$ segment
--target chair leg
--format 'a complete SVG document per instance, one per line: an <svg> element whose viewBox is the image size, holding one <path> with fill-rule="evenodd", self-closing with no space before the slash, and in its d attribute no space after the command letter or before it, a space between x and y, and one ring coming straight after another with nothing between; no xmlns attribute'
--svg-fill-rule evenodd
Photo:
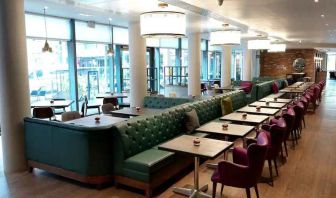
<svg viewBox="0 0 336 198"><path fill-rule="evenodd" d="M250 188L246 188L246 192L247 198L251 198L250 192Z"/></svg>
<svg viewBox="0 0 336 198"><path fill-rule="evenodd" d="M303 115L303 122L304 128L306 128L305 117Z"/></svg>
<svg viewBox="0 0 336 198"><path fill-rule="evenodd" d="M288 153L286 140L285 142L284 140L284 145L287 158L288 157Z"/></svg>
<svg viewBox="0 0 336 198"><path fill-rule="evenodd" d="M212 196L212 198L214 198L216 197L216 191L217 183L215 182L213 182Z"/></svg>
<svg viewBox="0 0 336 198"><path fill-rule="evenodd" d="M284 158L283 151L283 146L281 144L281 151L280 149L281 158L283 159Z"/></svg>
<svg viewBox="0 0 336 198"><path fill-rule="evenodd" d="M273 186L273 181L272 168L272 163L271 159L268 159L268 163L270 176L271 182L271 186Z"/></svg>
<svg viewBox="0 0 336 198"><path fill-rule="evenodd" d="M276 172L277 176L279 176L278 169L277 165L276 158L273 159Z"/></svg>
<svg viewBox="0 0 336 198"><path fill-rule="evenodd" d="M257 198L259 198L259 194L257 185L257 183L254 187Z"/></svg>
<svg viewBox="0 0 336 198"><path fill-rule="evenodd" d="M295 140L295 130L292 130L291 133L292 139L293 149L295 149L295 143L296 145Z"/></svg>
<svg viewBox="0 0 336 198"><path fill-rule="evenodd" d="M222 196L224 186L222 183L221 190L221 194Z"/></svg>

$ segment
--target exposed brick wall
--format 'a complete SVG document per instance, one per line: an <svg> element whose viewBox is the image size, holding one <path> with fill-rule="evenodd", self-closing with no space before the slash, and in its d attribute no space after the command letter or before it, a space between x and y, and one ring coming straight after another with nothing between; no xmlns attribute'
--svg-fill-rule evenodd
<svg viewBox="0 0 336 198"><path fill-rule="evenodd" d="M302 58L304 59L306 63L305 68L303 71L307 74L307 76L311 77L313 82L315 79L315 66L314 61L315 53L318 51L314 49L289 49L285 51L287 52L277 53L269 53L265 51L261 53L260 58L260 76L284 76L291 73L295 72L294 68L292 67L293 63L296 58Z"/></svg>

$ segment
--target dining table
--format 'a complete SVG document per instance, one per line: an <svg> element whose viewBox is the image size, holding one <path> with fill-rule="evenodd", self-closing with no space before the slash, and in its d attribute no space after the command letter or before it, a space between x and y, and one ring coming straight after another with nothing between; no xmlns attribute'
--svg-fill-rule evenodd
<svg viewBox="0 0 336 198"><path fill-rule="evenodd" d="M246 124L249 125L256 126L261 124L269 119L269 116L263 115L248 114L246 113L233 112L233 113L228 114L224 116L220 117L220 120L225 121L230 121L234 123ZM244 114L246 114L246 117L243 117Z"/></svg>
<svg viewBox="0 0 336 198"><path fill-rule="evenodd" d="M71 120L63 123L65 123L70 124L78 126L87 127L97 127L108 128L117 123L122 122L128 120L124 118L114 117L113 117L109 115L93 115L85 117L84 117L77 119ZM99 121L96 120L99 119Z"/></svg>
<svg viewBox="0 0 336 198"><path fill-rule="evenodd" d="M281 98L275 98L277 99L269 97L266 97L261 99L258 101L263 102L278 103L285 103L287 104L293 101L293 99Z"/></svg>
<svg viewBox="0 0 336 198"><path fill-rule="evenodd" d="M190 135L182 135L160 145L159 145L158 149L168 151L185 155L194 158L194 184L193 188L186 188L174 187L173 190L175 193L183 195L190 197L212 197L205 192L208 188L207 184L201 187L199 185L199 170L200 158L207 159L213 159L217 157L221 154L225 152L233 146L233 142L212 139L192 136ZM195 144L194 142L196 138L199 140L199 144Z"/></svg>
<svg viewBox="0 0 336 198"><path fill-rule="evenodd" d="M259 109L256 107L247 106L243 107L237 110L237 112L253 114L260 115L275 116L278 112L279 114L280 109L270 108L260 107Z"/></svg>
<svg viewBox="0 0 336 198"><path fill-rule="evenodd" d="M118 117L127 118L144 115L149 115L159 113L163 111L164 109L145 108L143 108L137 109L136 107L126 107L121 109L115 110L110 112L112 116Z"/></svg>
<svg viewBox="0 0 336 198"><path fill-rule="evenodd" d="M279 109L283 108L288 104L286 103L275 103L271 102L267 101L269 102L255 101L257 102L254 102L248 105L248 106L253 107L258 107L258 106L262 108L272 108Z"/></svg>
<svg viewBox="0 0 336 198"><path fill-rule="evenodd" d="M38 101L31 104L31 108L40 107L48 107L57 108L61 108L65 109L65 108L70 106L74 101L72 100L44 100L42 101Z"/></svg>
<svg viewBox="0 0 336 198"><path fill-rule="evenodd" d="M100 93L96 95L97 100L98 99L103 98L127 98L129 94L127 93Z"/></svg>

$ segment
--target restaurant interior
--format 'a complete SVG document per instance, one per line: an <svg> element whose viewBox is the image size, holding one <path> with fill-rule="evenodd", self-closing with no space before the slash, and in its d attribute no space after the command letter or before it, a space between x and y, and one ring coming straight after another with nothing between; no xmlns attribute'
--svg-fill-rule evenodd
<svg viewBox="0 0 336 198"><path fill-rule="evenodd" d="M202 0L0 0L0 197L60 197L64 198L81 197L145 198L216 197L327 197L336 197L336 135L335 131L336 123L336 14L336 1L332 0Z"/></svg>

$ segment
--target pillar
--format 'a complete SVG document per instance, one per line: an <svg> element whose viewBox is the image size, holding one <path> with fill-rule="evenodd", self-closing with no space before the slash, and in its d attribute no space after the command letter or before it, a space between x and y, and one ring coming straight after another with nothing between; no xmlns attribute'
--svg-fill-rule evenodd
<svg viewBox="0 0 336 198"><path fill-rule="evenodd" d="M188 53L189 51L188 58L188 95L195 96L199 96L201 93L201 81L200 77L201 65L201 37L200 33L190 33L188 36Z"/></svg>
<svg viewBox="0 0 336 198"><path fill-rule="evenodd" d="M221 65L221 87L226 87L231 85L231 63L232 51L230 46L222 46L222 50Z"/></svg>
<svg viewBox="0 0 336 198"><path fill-rule="evenodd" d="M252 50L249 50L247 47L247 43L244 43L243 46L243 64L244 62L243 69L243 80L246 81L251 81L252 77L251 70L252 72Z"/></svg>
<svg viewBox="0 0 336 198"><path fill-rule="evenodd" d="M4 167L4 172L9 173L23 171L27 169L24 148L24 132L23 121L24 117L29 116L30 112L29 86L27 60L27 51L26 46L25 27L24 0L2 0L0 3L0 97L0 113L2 136L2 143Z"/></svg>
<svg viewBox="0 0 336 198"><path fill-rule="evenodd" d="M144 38L140 34L140 25L139 21L130 21L129 24L129 41L130 75L130 106L132 107L143 106L143 100L146 95L147 91L147 83L146 60L146 43Z"/></svg>

